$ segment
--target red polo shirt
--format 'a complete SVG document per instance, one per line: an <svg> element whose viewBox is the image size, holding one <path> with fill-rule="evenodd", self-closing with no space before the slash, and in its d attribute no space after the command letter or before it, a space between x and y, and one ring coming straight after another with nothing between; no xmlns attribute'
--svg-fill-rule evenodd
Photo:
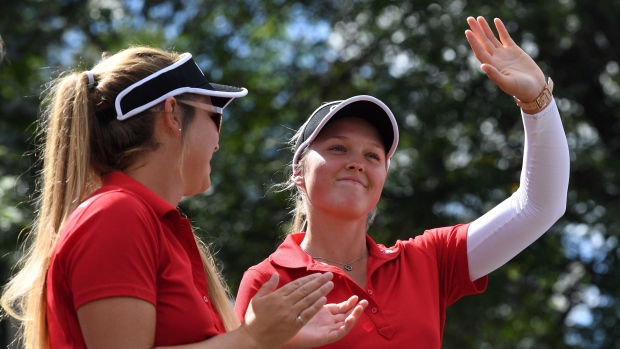
<svg viewBox="0 0 620 349"><path fill-rule="evenodd" d="M273 254L267 259L246 271L240 286L235 308L239 318L243 319L250 300L275 271L280 275L280 287L293 280L312 273L330 271L334 273L334 288L327 296L328 303L340 303L353 295L358 295L360 299L366 299L370 302L357 324L345 338L324 348L383 348L441 348L442 336L445 323L446 307L465 295L483 292L487 284L487 276L473 282L469 278L466 241L468 224L429 230L422 235L406 241L397 241L395 246L388 248L377 244L367 235L367 244L369 251L367 286L362 289L339 268L317 262L305 253L299 246L305 234L301 233L289 235Z"/></svg>
<svg viewBox="0 0 620 349"><path fill-rule="evenodd" d="M225 328L209 297L205 273L189 221L181 217L177 209L140 183L120 172L115 172L105 178L103 187L81 204L71 215L63 229L47 275L47 322L49 327L51 348L86 348L77 317L77 309L84 304L99 299L113 297L134 297L152 303L156 308L156 323L155 346L179 345L201 341L224 332Z"/></svg>

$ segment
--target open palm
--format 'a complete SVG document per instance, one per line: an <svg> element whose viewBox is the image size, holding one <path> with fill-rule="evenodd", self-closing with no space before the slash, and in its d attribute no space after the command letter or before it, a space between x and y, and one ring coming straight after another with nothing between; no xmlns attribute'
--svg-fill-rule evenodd
<svg viewBox="0 0 620 349"><path fill-rule="evenodd" d="M336 304L326 304L322 308L297 334L294 338L289 341L286 346L288 348L304 348L321 346L338 340L344 337L353 327L368 304L366 300L357 301L358 296L352 296L347 301Z"/></svg>
<svg viewBox="0 0 620 349"><path fill-rule="evenodd" d="M530 56L526 53L513 41L501 20L496 18L494 22L499 34L499 41L495 36L487 22L483 17L474 18L470 16L467 21L471 29L466 31L466 37L472 48L474 54L482 64L481 68L496 85L505 92L526 102L533 101L545 87L545 77L542 71Z"/></svg>

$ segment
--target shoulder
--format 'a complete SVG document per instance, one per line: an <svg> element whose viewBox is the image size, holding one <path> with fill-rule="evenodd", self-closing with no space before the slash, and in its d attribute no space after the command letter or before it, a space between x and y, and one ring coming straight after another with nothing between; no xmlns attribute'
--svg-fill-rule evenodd
<svg viewBox="0 0 620 349"><path fill-rule="evenodd" d="M280 280L279 287L291 281L295 277L291 274L294 270L301 269L306 270L306 264L301 264L298 266L291 266L292 259L296 260L292 263L297 263L298 258L291 254L291 251L286 250L286 243L283 243L268 257L262 261L250 267L244 272L241 283L240 289L247 288L257 289L270 279L273 274L276 273L280 275Z"/></svg>
<svg viewBox="0 0 620 349"><path fill-rule="evenodd" d="M435 228L425 231L422 237L427 238L445 241L452 239L457 239L466 238L469 224L456 224L458 225Z"/></svg>
<svg viewBox="0 0 620 349"><path fill-rule="evenodd" d="M143 224L146 222L157 220L157 215L150 205L133 192L119 188L106 188L99 191L81 203L73 212L67 222L67 227L90 223L98 225L102 227L110 226L115 227L121 227L127 224Z"/></svg>
<svg viewBox="0 0 620 349"><path fill-rule="evenodd" d="M270 278L273 273L277 272L273 265L269 260L269 257L257 264L252 266L245 271L243 276L243 280L249 281L250 280L255 280L261 284L265 282Z"/></svg>
<svg viewBox="0 0 620 349"><path fill-rule="evenodd" d="M107 246L120 248L120 242L124 245L149 246L153 247L158 245L157 230L160 225L158 217L151 207L139 197L127 190L113 188L99 191L79 205L70 216L63 229L59 243L59 250L64 247L73 249L78 243L89 250L98 246Z"/></svg>
<svg viewBox="0 0 620 349"><path fill-rule="evenodd" d="M425 230L423 234L414 237L406 240L397 240L394 246L387 248L382 245L377 245L384 252L392 253L397 252L400 254L422 253L435 258L436 254L441 254L448 250L452 250L457 249L461 246L466 249L467 233L469 224L458 224L458 225L442 227Z"/></svg>
<svg viewBox="0 0 620 349"><path fill-rule="evenodd" d="M121 214L126 215L131 212L135 212L138 213L151 211L148 204L136 194L126 189L110 187L112 188L103 188L80 204L76 210L76 212L82 211L87 212L104 212L112 214Z"/></svg>
<svg viewBox="0 0 620 349"><path fill-rule="evenodd" d="M399 240L396 245L403 244L404 246L411 245L417 245L423 247L427 247L430 245L449 243L451 241L466 239L469 226L469 224L456 224L458 225L441 227L425 230L423 234L417 236L403 241Z"/></svg>

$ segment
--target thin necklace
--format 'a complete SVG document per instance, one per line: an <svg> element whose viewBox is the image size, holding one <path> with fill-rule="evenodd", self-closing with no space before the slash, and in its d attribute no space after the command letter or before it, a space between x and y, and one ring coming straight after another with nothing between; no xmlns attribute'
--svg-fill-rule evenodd
<svg viewBox="0 0 620 349"><path fill-rule="evenodd" d="M346 271L352 271L354 267L350 266L357 261L365 255L367 251L365 249L362 254L350 262L348 263L343 263L331 260L326 258L320 257L315 257L313 256L304 249L302 249L303 251L314 259L317 260L323 260L340 265L342 265Z"/></svg>

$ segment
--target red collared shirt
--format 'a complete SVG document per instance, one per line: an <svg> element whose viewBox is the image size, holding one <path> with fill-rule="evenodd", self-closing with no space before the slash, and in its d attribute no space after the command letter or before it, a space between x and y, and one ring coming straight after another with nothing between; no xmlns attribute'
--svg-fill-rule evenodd
<svg viewBox="0 0 620 349"><path fill-rule="evenodd" d="M469 277L466 242L468 224L427 230L423 235L404 241L399 241L391 248L376 244L367 234L367 244L369 251L367 284L365 288L360 287L340 269L314 260L298 246L306 234L291 234L269 258L246 271L240 286L235 307L238 316L242 320L250 300L275 271L280 275L279 288L293 280L312 273L330 271L334 273L334 288L327 296L328 304L341 302L356 294L362 299L367 299L369 303L362 316L350 333L342 340L321 348L400 348L440 348L445 322L446 307L466 295L483 292L487 284L487 276L472 282Z"/></svg>
<svg viewBox="0 0 620 349"><path fill-rule="evenodd" d="M224 326L209 297L205 273L189 221L181 217L177 209L137 181L118 171L106 177L102 188L81 204L71 215L63 229L47 275L47 322L49 327L51 348L86 348L77 317L77 309L84 304L99 299L113 297L135 297L151 303L156 307L156 325L155 346L177 345L197 342L225 332Z"/></svg>

